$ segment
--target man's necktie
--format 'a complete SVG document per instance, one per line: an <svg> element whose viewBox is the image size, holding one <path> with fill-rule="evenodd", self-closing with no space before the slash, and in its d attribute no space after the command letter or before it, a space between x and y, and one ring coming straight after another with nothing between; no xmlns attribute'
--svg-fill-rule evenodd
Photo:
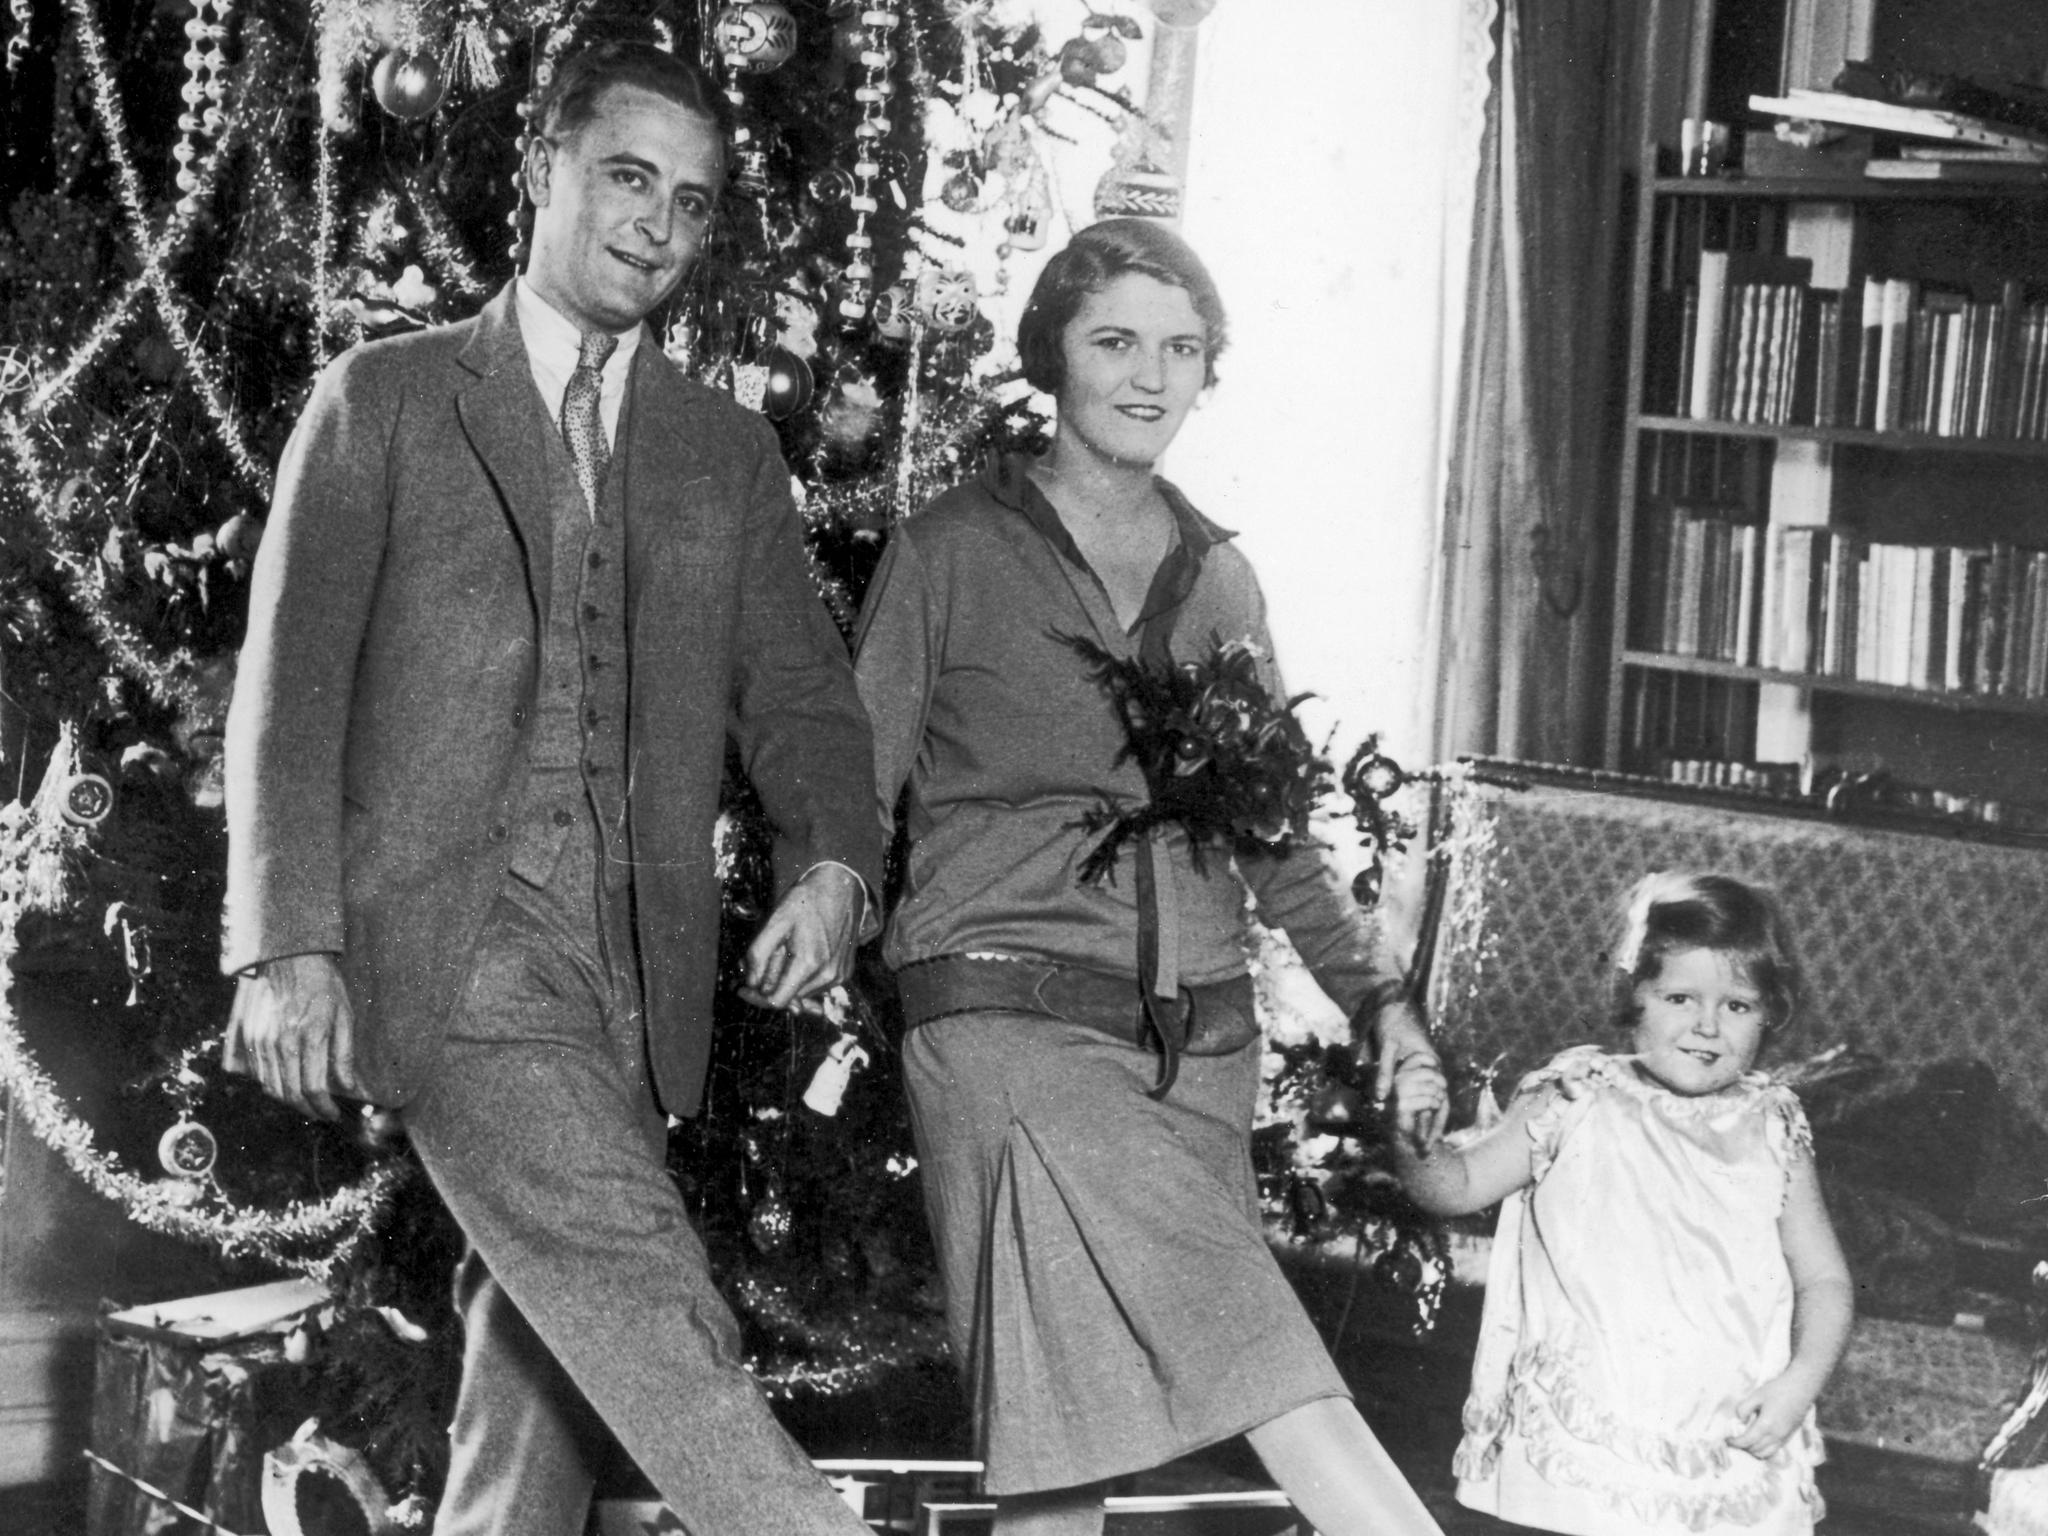
<svg viewBox="0 0 2048 1536"><path fill-rule="evenodd" d="M600 411L601 369L618 345L617 337L602 332L581 335L578 362L571 376L563 402L560 426L589 508L594 518L610 456Z"/></svg>

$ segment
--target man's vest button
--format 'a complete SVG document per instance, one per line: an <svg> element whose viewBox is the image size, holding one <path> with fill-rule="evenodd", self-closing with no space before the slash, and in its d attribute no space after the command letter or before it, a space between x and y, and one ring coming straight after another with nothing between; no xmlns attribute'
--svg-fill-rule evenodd
<svg viewBox="0 0 2048 1536"><path fill-rule="evenodd" d="M508 835L508 827L503 823L495 823L489 828L488 835L489 839L494 842L504 842Z"/></svg>
<svg viewBox="0 0 2048 1536"><path fill-rule="evenodd" d="M552 817L554 824L559 827L568 827L573 823L574 819L573 813L566 809L558 809L553 812Z"/></svg>

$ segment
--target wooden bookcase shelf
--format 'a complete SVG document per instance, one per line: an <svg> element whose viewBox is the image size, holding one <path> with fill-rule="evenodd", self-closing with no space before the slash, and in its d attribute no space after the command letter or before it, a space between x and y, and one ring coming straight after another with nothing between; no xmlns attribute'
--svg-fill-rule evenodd
<svg viewBox="0 0 2048 1536"><path fill-rule="evenodd" d="M1869 178L1746 177L1733 175L1705 177L1653 176L1645 181L1650 196L1670 195L1719 199L1760 199L1822 203L1920 201L2038 200L2048 196L2048 177L2040 183L1937 182L1891 181Z"/></svg>
<svg viewBox="0 0 2048 1536"><path fill-rule="evenodd" d="M1745 665L1706 658L1672 655L1660 652L1630 649L1623 652L1622 665L1645 670L1746 682L1779 684L1814 692L1886 700L1963 714L2003 714L2048 717L2048 699L2033 699L1904 687L1838 676Z"/></svg>
<svg viewBox="0 0 2048 1536"><path fill-rule="evenodd" d="M1769 439L1783 442L1802 441L1902 452L1981 454L2023 458L2048 458L2048 441L1843 427L1819 427L1790 424L1777 425L1692 418L1650 413L1635 413L1631 424L1638 429L1728 437Z"/></svg>
<svg viewBox="0 0 2048 1536"><path fill-rule="evenodd" d="M2026 642L1989 638L1987 612L2020 637L2048 619L2048 583L2027 572L2029 550L2048 549L2048 437L2022 435L2048 417L2021 401L2048 397L2048 327L2029 306L2048 304L2048 184L1657 175L1654 146L1636 188L1604 769L1662 779L1670 765L1808 762L1817 771L1877 775L1949 793L1991 815L2048 804L2048 697L2028 697ZM1909 353L1903 323L1891 344L1925 386L1891 395L1878 418L1952 430L1877 429L1856 408L1857 371L1845 361L1822 410L1813 311L1824 305L1842 350L1878 355L1856 309L1869 278L1910 292L1910 323L1944 303L1962 311L1953 376L1943 383L1941 351ZM1852 569L1848 601L1829 590L1830 611L1849 616L1886 582L1875 618L1833 635L1827 671L1819 671L1820 601L1803 611L1796 593L1821 590L1782 558L1793 547L1811 554L1812 569ZM1705 252L1722 252L1721 348L1702 366ZM1907 562L1917 650L1883 642L1904 624L1895 567L1876 572L1877 552ZM1981 562L2014 550L2020 574L1989 581L1967 621L1960 603ZM1960 661L1929 638L1928 592L1952 576L1937 631L1969 636ZM1940 551L1941 566L1912 567L1901 550ZM2002 341L1963 328L1985 325L1996 308ZM1714 400L1712 420L1690 414L1698 398ZM1703 396L1700 367L1715 369Z"/></svg>

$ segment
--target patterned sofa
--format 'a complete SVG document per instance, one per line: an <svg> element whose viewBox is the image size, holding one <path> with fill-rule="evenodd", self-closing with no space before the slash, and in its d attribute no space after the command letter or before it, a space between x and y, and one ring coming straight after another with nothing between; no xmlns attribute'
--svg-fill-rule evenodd
<svg viewBox="0 0 2048 1536"><path fill-rule="evenodd" d="M1797 1038L1772 1066L1795 1082L1813 1118L1824 1183L1859 1285L1859 1323L1850 1354L1820 1409L1831 1441L1973 1465L2029 1386L2031 1344L2025 1277L2048 1248L2048 1139L2040 1123L2048 1097L2048 846L1862 825L1775 808L1733 793L1690 793L1585 771L1481 763L1443 788L1435 819L1441 869L1429 986L1433 1017L1450 1052L1494 1076L1503 1098L1523 1072L1565 1045L1600 1038L1607 923L1620 892L1651 869L1724 869L1774 888L1785 902L1809 974L1810 1002Z"/></svg>

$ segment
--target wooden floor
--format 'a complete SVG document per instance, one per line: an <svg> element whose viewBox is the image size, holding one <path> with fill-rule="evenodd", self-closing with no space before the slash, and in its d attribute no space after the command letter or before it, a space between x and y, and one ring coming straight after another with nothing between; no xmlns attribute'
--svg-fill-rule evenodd
<svg viewBox="0 0 2048 1536"><path fill-rule="evenodd" d="M1833 1447L1831 1462L1822 1470L1822 1488L1831 1509L1817 1536L1976 1536L1967 1514L1976 1486L1968 1468L1842 1446ZM84 1536L85 1484L81 1477L61 1483L0 1490L0 1532L6 1536ZM1241 1442L1149 1474L1141 1491L1195 1491L1264 1483L1259 1468ZM1448 1536L1502 1536L1517 1529L1461 1509L1451 1498L1447 1477L1432 1467L1444 1465L1434 1454L1421 1461L1403 1446L1396 1454Z"/></svg>

